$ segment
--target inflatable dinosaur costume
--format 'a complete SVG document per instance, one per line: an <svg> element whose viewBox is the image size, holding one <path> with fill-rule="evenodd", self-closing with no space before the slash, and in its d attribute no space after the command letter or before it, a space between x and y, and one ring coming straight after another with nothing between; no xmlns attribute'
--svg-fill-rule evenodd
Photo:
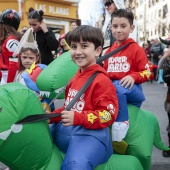
<svg viewBox="0 0 170 170"><path fill-rule="evenodd" d="M40 102L37 96L28 88L18 83L11 83L0 86L0 138L0 161L5 164L13 170L59 170L64 156L54 144L53 144L47 121L42 121L34 123L19 125L15 125L16 122L27 116L37 114L43 114L43 110ZM169 150L162 142L160 136L160 129L156 117L151 113L132 106L128 106L130 125L125 141L128 143L128 147L126 151L126 155L113 154L110 158L107 163L98 166L94 169L97 170L150 170L151 166L151 158L153 145L159 149L164 150ZM37 85L39 89L45 91L43 94L50 92L50 96L54 95L62 86L66 85L70 78L75 73L77 68L71 60L70 52L63 54L60 58L58 58L53 62L44 70L40 74L37 81ZM66 64L60 64L63 59Z"/></svg>

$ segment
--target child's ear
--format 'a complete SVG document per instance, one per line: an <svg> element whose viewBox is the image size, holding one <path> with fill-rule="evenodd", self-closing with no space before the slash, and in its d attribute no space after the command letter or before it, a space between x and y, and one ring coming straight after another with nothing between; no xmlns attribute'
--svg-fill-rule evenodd
<svg viewBox="0 0 170 170"><path fill-rule="evenodd" d="M131 33L134 31L135 27L135 25L131 25Z"/></svg>
<svg viewBox="0 0 170 170"><path fill-rule="evenodd" d="M37 56L36 59L36 64L39 60L40 56Z"/></svg>
<svg viewBox="0 0 170 170"><path fill-rule="evenodd" d="M96 57L99 57L102 52L102 47L100 46L96 48Z"/></svg>

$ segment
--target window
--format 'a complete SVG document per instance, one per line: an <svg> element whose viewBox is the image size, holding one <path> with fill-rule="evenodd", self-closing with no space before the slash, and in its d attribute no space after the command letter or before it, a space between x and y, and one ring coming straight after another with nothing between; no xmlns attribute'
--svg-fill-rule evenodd
<svg viewBox="0 0 170 170"><path fill-rule="evenodd" d="M158 33L162 32L161 31L161 25L159 23L158 28Z"/></svg>
<svg viewBox="0 0 170 170"><path fill-rule="evenodd" d="M153 0L152 1L152 5L155 5L155 1Z"/></svg>
<svg viewBox="0 0 170 170"><path fill-rule="evenodd" d="M151 5L151 0L149 0L148 6L150 9Z"/></svg>
<svg viewBox="0 0 170 170"><path fill-rule="evenodd" d="M163 7L163 18L166 18L166 14L168 13L168 9L167 4L164 6Z"/></svg>
<svg viewBox="0 0 170 170"><path fill-rule="evenodd" d="M161 17L161 8L159 11L159 17Z"/></svg>
<svg viewBox="0 0 170 170"><path fill-rule="evenodd" d="M162 32L162 36L165 36L166 28L165 24L164 26L163 24Z"/></svg>

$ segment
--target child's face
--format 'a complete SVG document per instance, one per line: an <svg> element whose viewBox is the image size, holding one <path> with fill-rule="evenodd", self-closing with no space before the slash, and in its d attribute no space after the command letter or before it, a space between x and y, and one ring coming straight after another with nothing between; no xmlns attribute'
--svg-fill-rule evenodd
<svg viewBox="0 0 170 170"><path fill-rule="evenodd" d="M30 68L33 63L33 62L37 61L37 57L35 53L34 53L29 50L26 51L21 54L21 61L22 65L26 68L24 69L30 69Z"/></svg>
<svg viewBox="0 0 170 170"><path fill-rule="evenodd" d="M122 43L124 41L129 38L129 34L133 32L134 28L134 25L130 25L129 21L127 21L129 20L123 17L119 18L120 17L114 17L112 20L111 30L112 32L113 37L117 40L118 44Z"/></svg>
<svg viewBox="0 0 170 170"><path fill-rule="evenodd" d="M60 45L62 46L66 45L65 40L65 38L62 38L60 41Z"/></svg>
<svg viewBox="0 0 170 170"><path fill-rule="evenodd" d="M102 50L102 48L100 45L96 50L94 44L91 42L87 42L87 41L85 42L81 40L80 42L71 42L71 53L72 59L81 69L81 71L83 71L87 68L95 64L96 64L96 59L100 54Z"/></svg>

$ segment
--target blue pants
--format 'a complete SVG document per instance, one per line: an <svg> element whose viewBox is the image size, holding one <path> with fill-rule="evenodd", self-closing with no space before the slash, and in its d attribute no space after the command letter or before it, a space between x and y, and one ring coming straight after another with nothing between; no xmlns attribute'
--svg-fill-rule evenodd
<svg viewBox="0 0 170 170"><path fill-rule="evenodd" d="M158 83L164 83L163 76L163 69L159 69L158 78Z"/></svg>
<svg viewBox="0 0 170 170"><path fill-rule="evenodd" d="M54 124L50 125L51 132L55 143L59 149L65 153L65 157L62 164L61 169L62 170L93 170L97 165L105 163L108 160L112 153L111 139L110 138L109 129L107 130L105 135L107 135L106 142L105 144L103 143L98 139L94 136L90 135L91 134L87 135L87 133L95 132L96 130L87 130L86 134L86 129L82 127L78 127L72 128L72 126L68 127L63 127L60 122L59 124ZM85 132L84 134L81 132Z"/></svg>
<svg viewBox="0 0 170 170"><path fill-rule="evenodd" d="M145 99L142 89L142 87L139 83L139 85L135 84L133 85L132 89L127 88L123 87L119 84L120 80L115 80L117 81L113 81L113 83L116 88L117 95L118 99L119 107L118 116L116 120L116 122L128 121L126 120L130 119L128 117L128 112L127 103L128 103L140 108L140 107L142 103Z"/></svg>

